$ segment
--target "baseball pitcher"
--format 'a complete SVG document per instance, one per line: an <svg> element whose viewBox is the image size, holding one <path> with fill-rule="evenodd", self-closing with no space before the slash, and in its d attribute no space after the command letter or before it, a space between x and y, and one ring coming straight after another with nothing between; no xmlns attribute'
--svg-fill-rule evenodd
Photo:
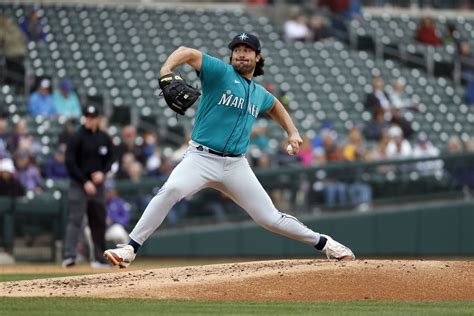
<svg viewBox="0 0 474 316"><path fill-rule="evenodd" d="M170 54L160 71L160 86L169 107L181 115L199 98L200 92L184 82L182 78L171 71L179 66L187 63L198 72L201 81L202 93L189 146L183 160L177 165L160 191L149 203L140 219L130 234L130 241L128 245L117 245L117 248L106 250L103 255L113 264L125 269L133 261L139 248L161 224L174 204L186 197L208 187L216 189L224 193L245 210L255 222L268 230L299 241L324 252L329 259L355 259L352 250L328 236L313 231L293 217L276 209L269 196L257 179L244 156L248 146L252 126L260 113L267 112L287 133L293 154L297 154L302 140L288 113L280 102L274 96L252 80L256 76L263 75L264 60L259 39L254 34L242 33L234 37L228 46L231 50L230 65L218 59L192 48L181 47Z"/></svg>

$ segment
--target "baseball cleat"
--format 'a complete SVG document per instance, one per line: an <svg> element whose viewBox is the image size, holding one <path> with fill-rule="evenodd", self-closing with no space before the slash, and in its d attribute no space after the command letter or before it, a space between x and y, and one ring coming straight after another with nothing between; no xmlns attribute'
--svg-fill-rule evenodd
<svg viewBox="0 0 474 316"><path fill-rule="evenodd" d="M327 242L325 246L322 250L326 255L328 259L347 260L354 260L355 256L351 250L347 247L336 241L329 236L327 235L321 234L322 237L323 235L326 239L327 237Z"/></svg>
<svg viewBox="0 0 474 316"><path fill-rule="evenodd" d="M134 259L135 259L136 255L132 246L124 244L117 244L117 248L104 251L104 257L113 265L119 265L120 268L127 268Z"/></svg>

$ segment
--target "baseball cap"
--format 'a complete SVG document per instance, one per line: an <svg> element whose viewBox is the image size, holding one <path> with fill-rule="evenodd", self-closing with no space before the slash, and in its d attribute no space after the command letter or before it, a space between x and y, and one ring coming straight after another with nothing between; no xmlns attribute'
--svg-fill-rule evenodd
<svg viewBox="0 0 474 316"><path fill-rule="evenodd" d="M51 83L49 79L45 79L41 80L40 84L40 88L49 88L51 85Z"/></svg>
<svg viewBox="0 0 474 316"><path fill-rule="evenodd" d="M228 47L232 50L236 45L240 44L244 44L250 47L256 51L258 53L260 53L261 49L261 45L259 40L257 36L244 32L235 36L229 44Z"/></svg>
<svg viewBox="0 0 474 316"><path fill-rule="evenodd" d="M61 81L60 86L61 89L68 92L71 92L73 88L72 81L68 79L65 79Z"/></svg>
<svg viewBox="0 0 474 316"><path fill-rule="evenodd" d="M88 105L83 109L83 113L85 116L94 117L98 117L100 115L99 110L95 105Z"/></svg>

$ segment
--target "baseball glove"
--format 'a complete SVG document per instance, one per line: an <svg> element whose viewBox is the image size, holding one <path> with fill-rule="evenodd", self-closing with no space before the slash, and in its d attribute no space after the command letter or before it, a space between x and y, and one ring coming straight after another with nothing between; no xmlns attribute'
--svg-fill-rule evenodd
<svg viewBox="0 0 474 316"><path fill-rule="evenodd" d="M186 83L179 75L172 73L160 77L159 84L168 107L178 114L184 115L187 109L194 104L201 94L199 90Z"/></svg>

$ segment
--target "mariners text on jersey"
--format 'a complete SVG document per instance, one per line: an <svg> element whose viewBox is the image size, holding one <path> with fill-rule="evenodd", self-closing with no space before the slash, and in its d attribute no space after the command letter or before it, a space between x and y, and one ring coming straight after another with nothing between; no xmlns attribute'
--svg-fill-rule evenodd
<svg viewBox="0 0 474 316"><path fill-rule="evenodd" d="M234 95L227 92L227 93L222 94L222 96L218 104L219 105L224 105L229 107L233 107L239 109L243 109L244 105L245 99ZM247 109L248 113L256 118L257 118L259 112L259 108L254 104L249 103L247 107Z"/></svg>

